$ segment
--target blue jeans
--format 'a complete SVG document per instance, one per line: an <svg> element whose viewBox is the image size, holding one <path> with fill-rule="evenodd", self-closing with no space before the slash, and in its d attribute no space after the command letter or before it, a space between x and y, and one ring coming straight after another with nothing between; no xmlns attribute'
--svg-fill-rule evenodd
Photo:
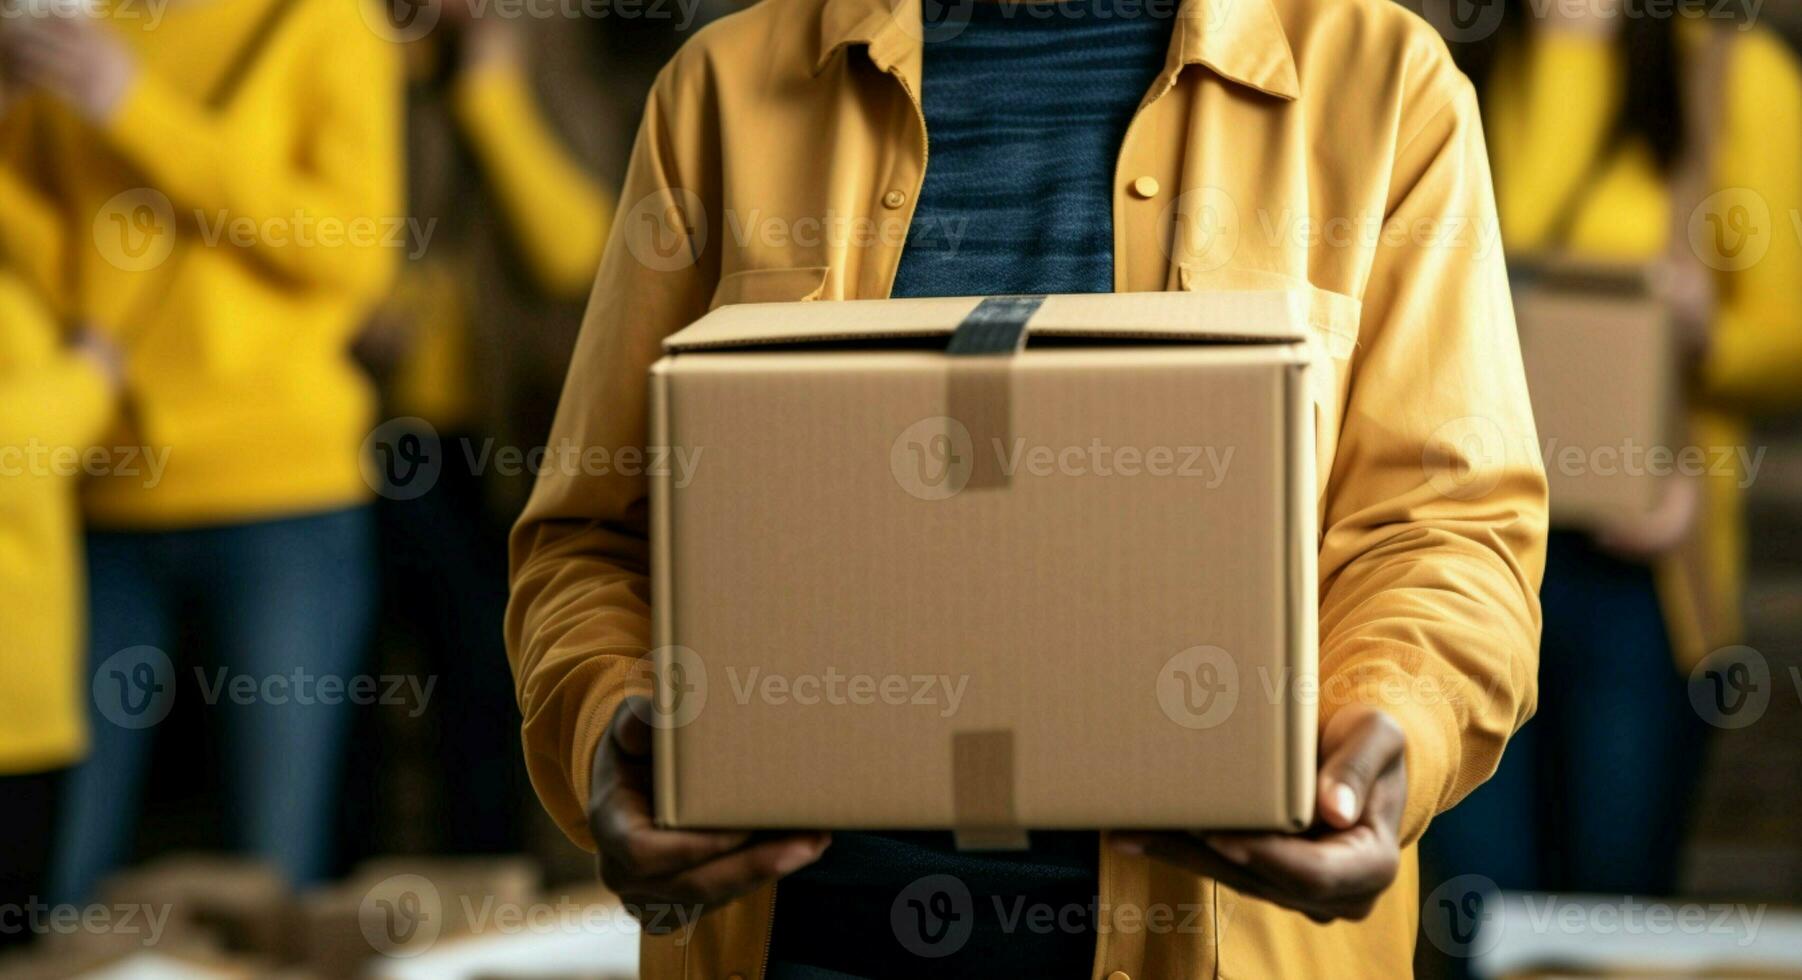
<svg viewBox="0 0 1802 980"><path fill-rule="evenodd" d="M1649 568L1603 555L1583 535L1553 533L1542 597L1544 612L1539 711L1509 745L1495 777L1433 824L1422 845L1429 869L1422 891L1458 874L1482 874L1503 890L1575 891L1617 895L1666 895L1674 888L1683 834L1704 748L1705 723L1691 708L1684 679L1677 671Z"/></svg>
<svg viewBox="0 0 1802 980"><path fill-rule="evenodd" d="M272 863L300 885L329 874L336 800L348 730L358 697L343 688L361 668L376 597L374 534L370 508L358 507L319 515L167 532L91 532L86 539L90 598L91 753L69 778L52 885L58 901L85 902L102 877L130 860L143 783L159 722L178 698L199 698L221 741L227 798L219 813L235 845ZM199 641L209 656L176 647L189 636Z"/></svg>

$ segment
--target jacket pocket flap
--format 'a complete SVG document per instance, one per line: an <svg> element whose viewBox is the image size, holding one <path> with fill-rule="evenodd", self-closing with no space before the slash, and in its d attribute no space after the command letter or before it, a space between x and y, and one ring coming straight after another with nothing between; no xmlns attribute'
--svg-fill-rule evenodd
<svg viewBox="0 0 1802 980"><path fill-rule="evenodd" d="M825 284L828 266L741 270L727 275L719 281L709 306L710 310L726 305L806 301L819 298Z"/></svg>

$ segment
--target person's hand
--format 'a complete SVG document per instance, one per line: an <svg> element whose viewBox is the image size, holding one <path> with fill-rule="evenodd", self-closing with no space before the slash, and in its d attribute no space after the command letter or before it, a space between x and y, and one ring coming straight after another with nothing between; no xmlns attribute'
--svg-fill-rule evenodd
<svg viewBox="0 0 1802 980"><path fill-rule="evenodd" d="M12 18L0 26L0 72L14 83L47 92L65 101L90 122L101 125L111 119L139 74L139 66L130 49L103 24L85 17Z"/></svg>
<svg viewBox="0 0 1802 980"><path fill-rule="evenodd" d="M123 386L125 371L123 353L114 341L91 324L86 324L70 335L68 346L74 354L87 360L106 378L115 391Z"/></svg>
<svg viewBox="0 0 1802 980"><path fill-rule="evenodd" d="M1711 336L1718 309L1718 287L1713 270L1692 258L1678 257L1661 264L1654 286L1655 292L1666 304L1670 311L1679 351L1689 365L1698 365L1706 358L1711 346Z"/></svg>
<svg viewBox="0 0 1802 980"><path fill-rule="evenodd" d="M1686 540L1700 516L1702 497L1699 477L1676 475L1664 479L1664 493L1650 513L1619 519L1601 528L1594 537L1599 548L1619 558L1630 561L1647 562L1673 551Z"/></svg>
<svg viewBox="0 0 1802 980"><path fill-rule="evenodd" d="M589 826L597 845L600 877L650 933L668 932L689 924L709 908L748 893L817 860L830 842L830 834L810 832L752 836L745 832L700 832L659 829L653 823L651 804L651 726L645 721L652 709L646 697L633 696L619 707L594 757L589 808Z"/></svg>
<svg viewBox="0 0 1802 980"><path fill-rule="evenodd" d="M1321 733L1316 825L1304 834L1244 833L1118 832L1110 835L1112 847L1127 854L1142 854L1212 878L1244 894L1301 912L1318 922L1364 919L1401 870L1400 824L1407 791L1404 732L1388 714L1367 706L1351 706L1339 712Z"/></svg>
<svg viewBox="0 0 1802 980"><path fill-rule="evenodd" d="M472 18L462 30L461 39L462 50L461 67L466 71L473 71L494 67L518 66L525 61L524 37L514 20L492 14Z"/></svg>

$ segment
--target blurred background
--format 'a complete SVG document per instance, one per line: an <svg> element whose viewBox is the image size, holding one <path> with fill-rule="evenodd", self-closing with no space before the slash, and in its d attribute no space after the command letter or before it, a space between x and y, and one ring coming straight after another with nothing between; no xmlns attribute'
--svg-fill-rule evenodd
<svg viewBox="0 0 1802 980"><path fill-rule="evenodd" d="M0 0L0 636L0 976L632 977L637 929L533 802L520 757L517 710L500 638L506 598L505 532L530 489L648 84L673 51L731 0ZM1794 385L1802 339L1802 4L1415 0L1480 91L1530 370L1543 430L1570 433L1588 461L1640 430L1673 458L1642 455L1629 485L1556 472L1540 709L1491 783L1437 823L1422 846L1421 975L1802 975L1802 427Z"/></svg>

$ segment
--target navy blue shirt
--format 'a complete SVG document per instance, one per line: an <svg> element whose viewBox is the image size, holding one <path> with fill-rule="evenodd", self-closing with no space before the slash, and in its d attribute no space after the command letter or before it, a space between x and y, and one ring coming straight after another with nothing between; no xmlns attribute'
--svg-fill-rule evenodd
<svg viewBox="0 0 1802 980"><path fill-rule="evenodd" d="M895 297L1113 291L1113 168L1132 116L1166 60L1174 3L1103 3L1098 0L1029 4L940 0L969 22L930 25L923 63L922 100L929 142L927 169L892 292ZM834 980L845 977L1089 977L1093 958L1098 846L1094 833L1034 833L1030 851L957 852L948 833L838 833L822 860L781 882L771 949L771 980Z"/></svg>

